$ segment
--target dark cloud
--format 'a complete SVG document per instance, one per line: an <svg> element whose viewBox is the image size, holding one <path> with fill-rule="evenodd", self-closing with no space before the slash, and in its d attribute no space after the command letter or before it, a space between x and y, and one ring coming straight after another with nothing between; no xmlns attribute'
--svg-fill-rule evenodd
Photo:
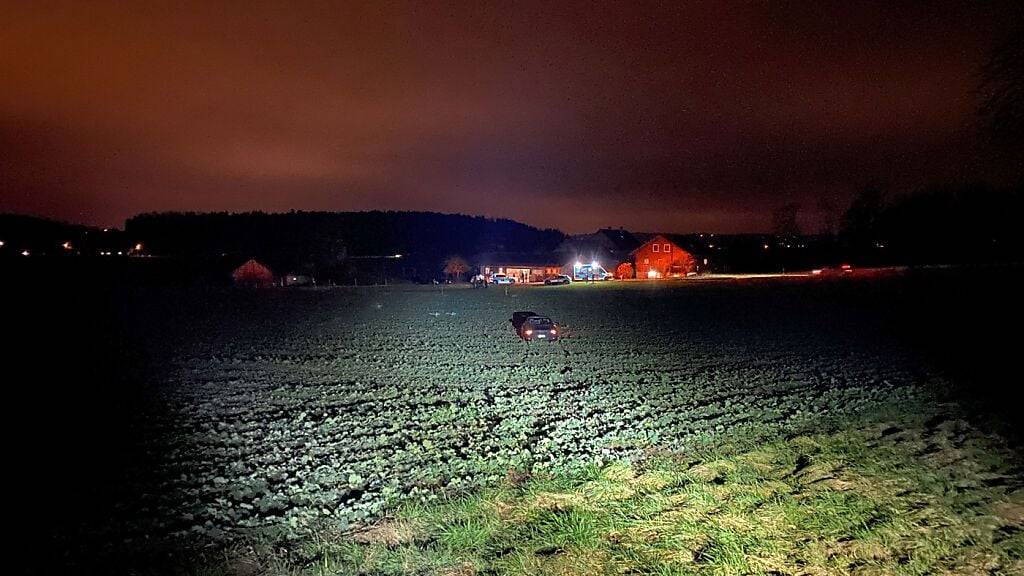
<svg viewBox="0 0 1024 576"><path fill-rule="evenodd" d="M489 214L577 232L604 225L646 229L739 231L766 229L774 206L794 200L812 211L822 196L844 200L867 182L883 182L900 191L934 181L999 180L1019 175L1019 167L989 159L975 131L977 71L1014 8L938 2L923 10L886 3L728 2L649 4L556 4L212 3L130 4L39 2L9 7L0 28L0 168L0 208L98 224L116 224L135 212L157 210L418 209Z"/></svg>

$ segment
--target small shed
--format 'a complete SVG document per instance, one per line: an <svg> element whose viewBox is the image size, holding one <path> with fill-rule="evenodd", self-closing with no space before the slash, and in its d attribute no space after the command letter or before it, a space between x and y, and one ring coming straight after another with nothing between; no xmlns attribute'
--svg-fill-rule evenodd
<svg viewBox="0 0 1024 576"><path fill-rule="evenodd" d="M254 259L250 259L233 271L232 276L235 285L237 286L258 288L274 286L274 276L272 272L268 267Z"/></svg>

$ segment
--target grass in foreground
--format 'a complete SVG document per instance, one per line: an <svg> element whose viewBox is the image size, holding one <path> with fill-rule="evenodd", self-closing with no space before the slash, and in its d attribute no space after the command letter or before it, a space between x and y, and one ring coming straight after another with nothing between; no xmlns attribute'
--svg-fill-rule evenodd
<svg viewBox="0 0 1024 576"><path fill-rule="evenodd" d="M247 559L265 573L470 575L481 574L1024 574L1024 486L1011 454L992 450L986 438L962 421L948 419L905 430L883 425L853 431L796 437L730 453L652 454L641 462L589 469L575 476L543 477L511 474L503 485L485 493L451 499L441 504L406 506L382 522L355 533L324 533L287 553ZM234 560L218 572L245 573Z"/></svg>

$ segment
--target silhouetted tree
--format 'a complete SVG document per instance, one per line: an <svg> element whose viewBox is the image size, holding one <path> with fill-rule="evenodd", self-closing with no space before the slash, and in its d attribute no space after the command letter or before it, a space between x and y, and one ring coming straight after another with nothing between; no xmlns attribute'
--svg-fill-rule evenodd
<svg viewBox="0 0 1024 576"><path fill-rule="evenodd" d="M820 234L830 237L834 237L838 233L839 225L839 209L833 198L826 196L822 196L818 201L818 208L821 215L821 221Z"/></svg>
<svg viewBox="0 0 1024 576"><path fill-rule="evenodd" d="M790 202L776 208L773 214L773 230L776 235L780 237L795 237L800 235L800 228L797 219L800 207L798 203Z"/></svg>
<svg viewBox="0 0 1024 576"><path fill-rule="evenodd" d="M884 205L884 196L882 191L877 185L869 185L860 191L842 217L841 230L841 236L846 244L856 250L870 247L879 239L880 229Z"/></svg>
<svg viewBox="0 0 1024 576"><path fill-rule="evenodd" d="M462 258L458 256L451 256L445 261L444 273L450 280L453 276L457 280L461 279L462 274L466 273L470 268L468 263Z"/></svg>
<svg viewBox="0 0 1024 576"><path fill-rule="evenodd" d="M1015 147L1024 146L1024 19L1017 19L1004 40L994 47L982 71L980 90L983 100L980 109L980 113L987 125L992 136L998 141Z"/></svg>

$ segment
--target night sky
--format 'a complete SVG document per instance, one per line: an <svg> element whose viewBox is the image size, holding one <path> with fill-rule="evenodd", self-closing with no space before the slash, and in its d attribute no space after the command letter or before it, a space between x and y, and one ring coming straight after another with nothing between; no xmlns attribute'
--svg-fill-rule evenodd
<svg viewBox="0 0 1024 576"><path fill-rule="evenodd" d="M1016 174L984 145L977 118L979 69L1018 7L943 3L924 8L895 8L895 2L728 2L646 4L482 3L175 2L171 3L42 2L5 2L0 19L0 212L19 212L96 225L116 225L138 212L170 210L426 210L500 216L577 233L608 225L642 231L768 231L773 208L788 202L800 203L805 230L815 231L823 199L842 207L869 182L900 193L930 183L1007 180Z"/></svg>

